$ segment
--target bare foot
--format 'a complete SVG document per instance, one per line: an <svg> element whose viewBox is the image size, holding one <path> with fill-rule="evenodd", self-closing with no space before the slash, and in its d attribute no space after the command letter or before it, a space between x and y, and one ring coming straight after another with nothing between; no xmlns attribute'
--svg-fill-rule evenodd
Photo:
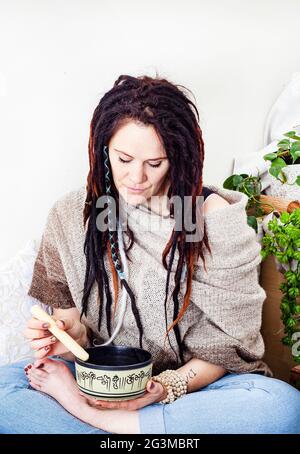
<svg viewBox="0 0 300 454"><path fill-rule="evenodd" d="M87 399L80 393L75 380L71 372L63 362L45 358L37 360L34 364L26 366L25 372L28 376L31 387L39 391L46 393L55 399L68 411L73 415L81 419L85 409L88 404Z"/></svg>
<svg viewBox="0 0 300 454"><path fill-rule="evenodd" d="M46 393L55 399L71 414L84 422L101 429L109 433L131 433L135 434L140 432L138 413L137 411L102 409L96 408L92 405L92 401L81 394L74 377L69 369L63 362L50 359L39 359L33 364L27 365L24 369L27 376L28 376L31 387L38 391Z"/></svg>

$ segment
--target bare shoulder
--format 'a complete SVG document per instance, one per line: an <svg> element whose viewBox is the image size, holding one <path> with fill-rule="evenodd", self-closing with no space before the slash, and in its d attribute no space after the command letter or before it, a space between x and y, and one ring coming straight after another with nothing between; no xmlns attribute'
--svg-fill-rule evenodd
<svg viewBox="0 0 300 454"><path fill-rule="evenodd" d="M219 195L214 193L208 196L203 205L204 209L204 214L207 214L221 208L223 208L229 205L230 205L228 201Z"/></svg>

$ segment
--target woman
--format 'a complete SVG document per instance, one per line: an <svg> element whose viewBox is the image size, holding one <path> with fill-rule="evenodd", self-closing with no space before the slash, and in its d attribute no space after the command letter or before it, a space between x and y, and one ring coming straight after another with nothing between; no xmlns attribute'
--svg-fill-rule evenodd
<svg viewBox="0 0 300 454"><path fill-rule="evenodd" d="M85 348L95 342L143 347L152 353L154 364L152 379L147 383L147 392L143 397L123 403L93 402L79 392L74 377L74 358L47 329L47 324L31 318L25 331L37 358L34 364L15 363L0 369L1 392L0 429L5 433L300 433L300 393L283 381L272 378L272 372L262 360L264 346L260 331L262 305L266 295L258 282L258 266L260 262L260 248L253 230L247 225L245 209L248 197L240 193L212 186L204 187L202 181L204 148L197 110L182 86L177 86L164 79L145 77L136 78L122 75L100 101L91 120L89 147L90 169L86 187L69 193L57 201L50 211L37 258L29 294L50 307L59 327L65 330ZM187 195L190 201L192 220L199 235L193 235L185 222L178 228L184 210L178 212L174 197L184 206ZM188 386L171 404L166 369L176 378L182 377ZM102 196L117 202L115 206L98 203ZM99 214L104 216L108 230L99 222ZM127 215L128 227L123 230L123 217ZM128 302L124 317L121 313L127 298ZM199 196L204 203L199 211Z"/></svg>

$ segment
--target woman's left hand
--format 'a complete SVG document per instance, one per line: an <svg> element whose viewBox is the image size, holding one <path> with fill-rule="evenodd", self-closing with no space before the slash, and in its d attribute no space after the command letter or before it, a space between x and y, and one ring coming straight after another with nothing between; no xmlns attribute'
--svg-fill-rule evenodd
<svg viewBox="0 0 300 454"><path fill-rule="evenodd" d="M146 388L146 392L143 396L136 399L125 401L118 401L114 402L101 400L96 400L88 397L84 394L80 393L82 395L87 399L88 403L92 406L103 409L107 408L108 409L138 410L153 403L157 403L167 397L167 392L163 386L159 383L152 380L148 380Z"/></svg>

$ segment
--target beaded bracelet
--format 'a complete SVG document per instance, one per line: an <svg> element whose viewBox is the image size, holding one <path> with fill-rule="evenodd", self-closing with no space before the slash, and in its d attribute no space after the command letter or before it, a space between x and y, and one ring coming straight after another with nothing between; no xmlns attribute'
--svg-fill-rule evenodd
<svg viewBox="0 0 300 454"><path fill-rule="evenodd" d="M173 402L187 393L187 379L175 370L168 370L170 369L164 371L160 374L152 377L152 380L162 384L167 390L167 397L158 403L165 404L171 403Z"/></svg>

